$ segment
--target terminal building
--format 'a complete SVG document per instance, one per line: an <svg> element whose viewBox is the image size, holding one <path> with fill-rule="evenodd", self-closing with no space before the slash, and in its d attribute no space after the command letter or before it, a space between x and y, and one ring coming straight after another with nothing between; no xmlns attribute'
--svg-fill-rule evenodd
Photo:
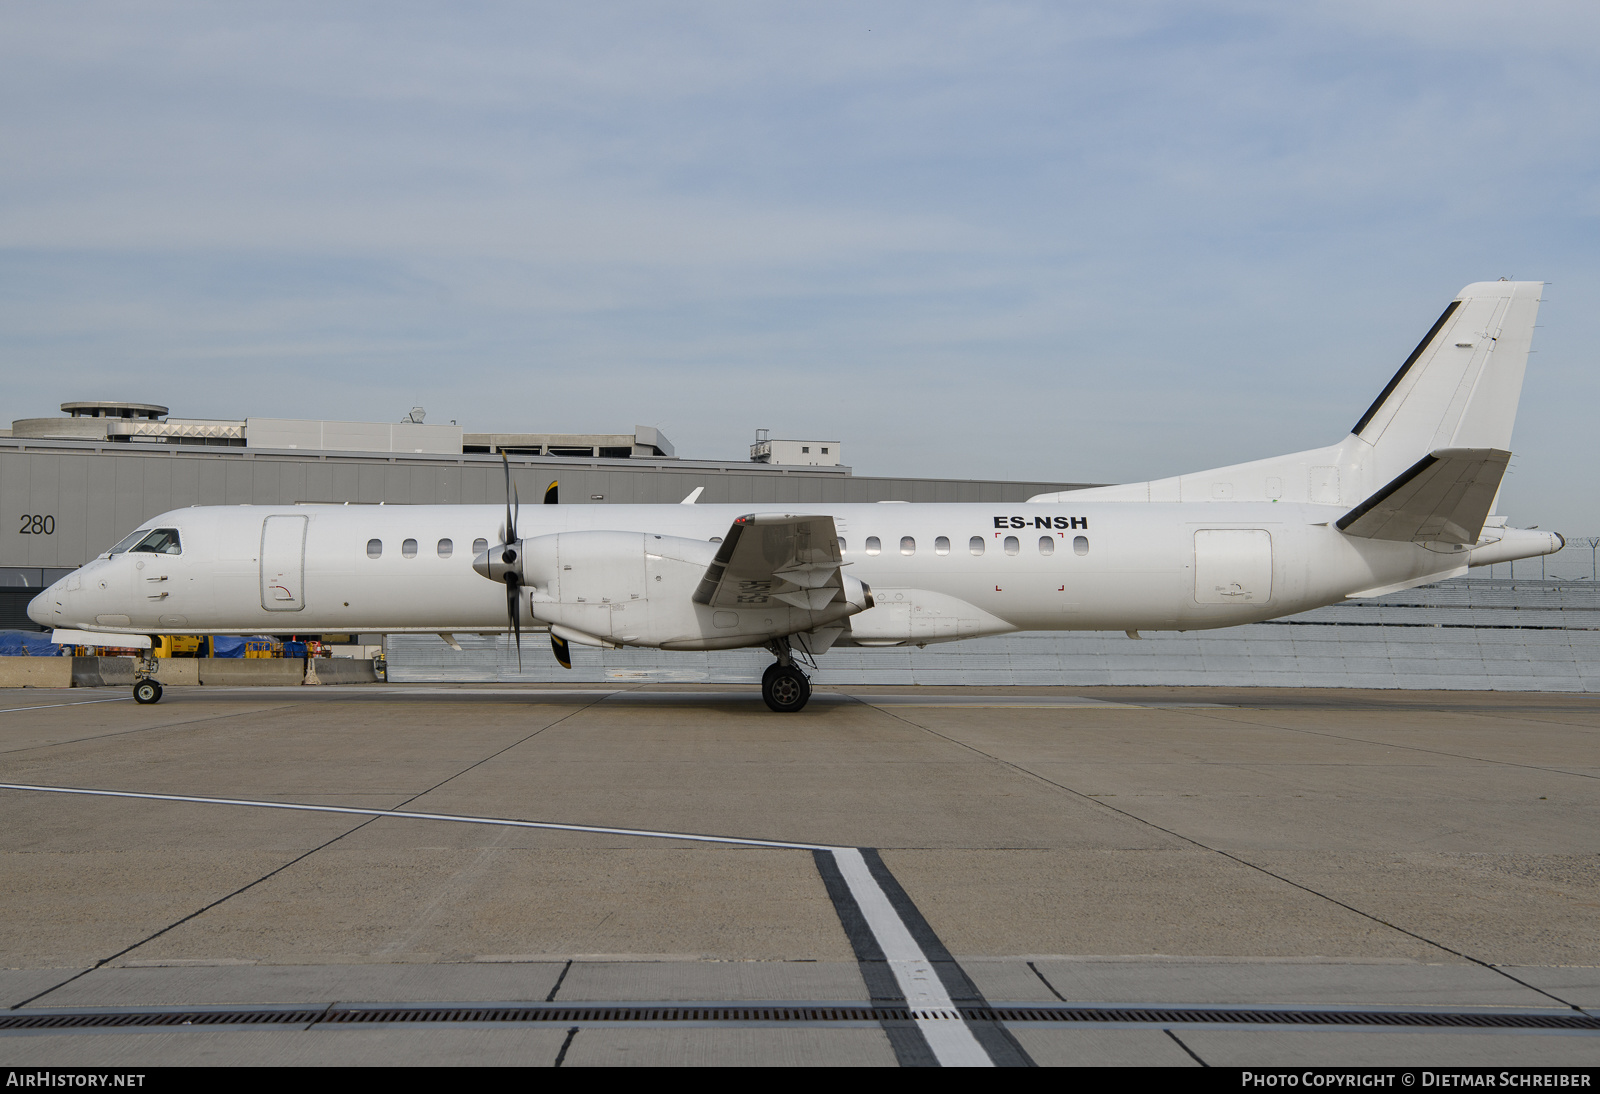
<svg viewBox="0 0 1600 1094"><path fill-rule="evenodd" d="M798 448L829 449L830 463L785 463L786 447L734 461L683 458L660 430L642 425L618 434L474 433L456 424L429 424L421 407L392 423L246 417L238 420L176 418L156 403L81 401L62 404L63 417L19 419L0 438L0 503L12 525L0 548L0 629L33 629L25 606L38 589L100 554L153 514L193 505L331 503L376 504L504 503L503 453L522 498L539 499L550 481L558 479L563 504L675 503L702 486L701 501L759 506L888 501L1019 501L1035 494L1089 485L1068 482L951 480L859 476L838 460L838 441L790 442Z"/></svg>
<svg viewBox="0 0 1600 1094"><path fill-rule="evenodd" d="M20 419L0 435L0 500L10 525L0 550L0 629L35 629L25 608L40 589L101 553L153 514L190 505L313 502L411 504L504 502L503 453L523 498L539 498L550 480L559 480L563 504L675 503L702 486L701 501L764 506L890 501L1008 502L1096 484L1054 481L996 481L862 476L843 463L838 440L779 440L761 431L746 460L682 458L660 430L641 426L618 434L473 433L456 424L427 423L421 407L392 423L246 417L238 420L174 418L158 403L87 401L62 404L63 417ZM821 659L816 683L1307 686L1600 691L1600 589L1593 580L1545 578L1544 559L1385 597L1337 605L1286 620L1215 631L1128 636L1091 632L1021 634L913 648L834 650ZM768 661L762 650L691 654L643 650L578 650L572 671L557 667L535 634L527 638L522 670L506 637L457 636L458 650L433 636L390 636L385 645L391 681L751 681ZM1575 574L1588 568L1557 555L1553 567Z"/></svg>

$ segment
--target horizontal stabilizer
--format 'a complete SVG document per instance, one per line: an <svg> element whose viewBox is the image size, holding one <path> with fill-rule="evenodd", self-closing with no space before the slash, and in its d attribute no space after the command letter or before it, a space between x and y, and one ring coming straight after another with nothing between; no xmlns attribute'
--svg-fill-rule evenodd
<svg viewBox="0 0 1600 1094"><path fill-rule="evenodd" d="M1442 449L1429 454L1337 521L1337 527L1348 535L1382 540L1476 544L1494 501L1511 454L1499 449Z"/></svg>

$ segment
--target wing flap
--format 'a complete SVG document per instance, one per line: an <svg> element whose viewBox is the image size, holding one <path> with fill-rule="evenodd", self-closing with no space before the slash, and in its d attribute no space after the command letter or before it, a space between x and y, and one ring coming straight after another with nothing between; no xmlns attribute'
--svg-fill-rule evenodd
<svg viewBox="0 0 1600 1094"><path fill-rule="evenodd" d="M1338 529L1352 536L1396 541L1476 543L1493 504L1511 454L1499 449L1441 449L1429 454L1336 522Z"/></svg>

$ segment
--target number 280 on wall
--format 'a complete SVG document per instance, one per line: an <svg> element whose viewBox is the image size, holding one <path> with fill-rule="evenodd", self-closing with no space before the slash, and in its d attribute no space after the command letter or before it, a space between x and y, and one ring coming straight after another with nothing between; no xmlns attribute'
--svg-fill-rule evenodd
<svg viewBox="0 0 1600 1094"><path fill-rule="evenodd" d="M23 514L21 518L20 534L48 535L54 534L55 529L55 519L53 515L30 514Z"/></svg>

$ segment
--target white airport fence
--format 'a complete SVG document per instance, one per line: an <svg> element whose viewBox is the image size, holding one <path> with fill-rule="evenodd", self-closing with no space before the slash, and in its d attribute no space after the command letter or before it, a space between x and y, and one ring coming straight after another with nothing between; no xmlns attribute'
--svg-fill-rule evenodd
<svg viewBox="0 0 1600 1094"><path fill-rule="evenodd" d="M1136 642L1120 632L1060 632L1026 633L913 648L835 649L820 657L817 684L1270 686L1563 691L1600 691L1600 584L1588 581L1465 578L1365 601L1352 601L1281 620L1213 631L1147 633ZM763 650L686 653L572 647L573 670L564 670L553 660L545 634L524 635L521 672L507 637L455 636L463 650L454 652L435 635L390 636L387 646L388 679L407 682L755 682L772 658Z"/></svg>

